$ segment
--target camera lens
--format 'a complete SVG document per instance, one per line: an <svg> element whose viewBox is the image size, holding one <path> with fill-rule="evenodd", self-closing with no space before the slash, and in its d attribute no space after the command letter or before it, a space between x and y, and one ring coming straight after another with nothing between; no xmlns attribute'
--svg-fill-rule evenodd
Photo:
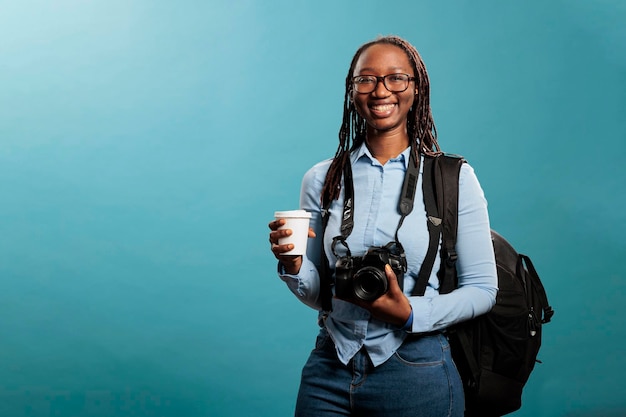
<svg viewBox="0 0 626 417"><path fill-rule="evenodd" d="M387 278L383 271L377 268L369 266L365 266L356 272L353 278L353 283L354 293L356 297L364 301L371 301L376 299L387 292L388 286Z"/></svg>

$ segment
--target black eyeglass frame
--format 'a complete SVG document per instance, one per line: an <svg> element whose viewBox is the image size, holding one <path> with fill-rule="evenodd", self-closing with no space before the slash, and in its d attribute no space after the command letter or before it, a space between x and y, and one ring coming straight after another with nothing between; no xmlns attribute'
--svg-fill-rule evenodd
<svg viewBox="0 0 626 417"><path fill-rule="evenodd" d="M417 79L415 77L408 74L402 73L392 73L384 76L366 75L361 75L352 77L351 83L354 91L360 94L368 94L376 90L378 83L382 82L387 90L393 93L399 93L403 92L407 90L411 81L415 81ZM407 77L406 85L404 89L400 90L391 90L387 84L387 77L402 75ZM359 78L375 78L376 82L371 90L366 92L358 91L357 87L359 84L355 82Z"/></svg>

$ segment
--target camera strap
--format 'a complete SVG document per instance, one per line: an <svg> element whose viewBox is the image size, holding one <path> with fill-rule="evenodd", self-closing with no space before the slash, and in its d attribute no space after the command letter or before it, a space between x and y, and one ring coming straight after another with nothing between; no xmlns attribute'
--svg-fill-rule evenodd
<svg viewBox="0 0 626 417"><path fill-rule="evenodd" d="M395 232L395 241L398 252L403 252L403 248L398 237L398 232L405 219L413 210L417 181L419 173L419 159L415 159L413 150L411 150L407 169L405 173L400 199L398 205L398 209L401 216ZM354 189L352 172L350 163L349 162L344 165L344 203L340 231L340 235L333 238L332 247L333 254L337 255L335 248L338 243L342 244L346 248L348 257L352 255L346 240L354 228Z"/></svg>
<svg viewBox="0 0 626 417"><path fill-rule="evenodd" d="M346 248L347 256L351 256L351 252L347 243L346 240L353 230L354 224L354 190L353 179L350 160L348 160L344 167L343 173L344 181L344 202L340 230L340 235L334 237L331 246L332 253L336 256L338 256L335 249L337 244L340 243Z"/></svg>
<svg viewBox="0 0 626 417"><path fill-rule="evenodd" d="M401 196L398 207L401 217L395 233L395 239L398 246L402 248L398 238L398 232L403 223L404 219L410 214L413 209L417 182L419 173L419 159L415 160L414 154L411 149L408 166L404 178Z"/></svg>
<svg viewBox="0 0 626 417"><path fill-rule="evenodd" d="M415 158L413 150L411 150L408 164L403 183L400 199L398 203L398 209L401 216L395 234L396 247L403 253L403 248L398 239L398 232L405 219L413 211L416 190L420 167L420 159ZM354 224L354 188L351 164L349 159L344 167L344 203L339 236L334 237L331 246L333 254L337 255L334 249L339 242L347 249L347 256L351 256L351 252L347 244L346 240L353 230ZM331 274L324 248L324 244L322 243L323 272L320 277L322 311L328 311L332 310ZM325 232L330 215L329 209L331 201L324 201L322 209L322 227ZM429 276L418 278L415 286L425 287ZM431 237L430 241L433 242L433 234L437 231L430 231L431 221L428 221ZM428 253L432 253L433 248L429 247ZM424 186L424 193L429 187ZM429 268L422 268L422 270L429 270ZM427 164L432 168L433 164ZM437 247L435 244L435 256ZM427 157L426 162L431 159ZM425 172L427 168L425 163ZM428 254L426 259L430 258ZM432 260L434 264L434 255Z"/></svg>
<svg viewBox="0 0 626 417"><path fill-rule="evenodd" d="M353 211L354 191L353 180L350 160L348 160L343 169L344 185L344 204L340 229L340 235L333 238L331 248L334 255L337 256L335 249L337 243L344 245L347 251L347 255L351 257L351 252L346 241L347 237L351 234L354 224L354 215ZM324 240L322 235L321 243L322 271L320 275L320 298L323 311L332 311L332 285L331 272L330 268L324 247ZM331 201L323 197L322 216L322 229L325 233L330 215L329 209Z"/></svg>

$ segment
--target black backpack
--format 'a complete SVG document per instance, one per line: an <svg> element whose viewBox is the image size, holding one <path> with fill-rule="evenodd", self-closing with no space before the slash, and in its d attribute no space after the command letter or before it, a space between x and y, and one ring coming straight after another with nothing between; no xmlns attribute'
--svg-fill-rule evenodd
<svg viewBox="0 0 626 417"><path fill-rule="evenodd" d="M499 289L495 305L489 313L452 327L448 332L454 360L463 379L466 401L466 416L479 417L503 416L521 408L522 390L535 365L542 338L542 324L549 322L554 313L548 302L543 285L529 257L518 253L502 236L493 231L491 233L496 260ZM433 186L424 188L424 197L428 216L442 219L441 230L442 240L440 278L440 292L448 292L457 287L455 242L457 234L459 174L461 165L466 161L460 157L446 154L435 157L425 157L423 181ZM431 233L431 241L439 238L439 233ZM421 275L428 276L433 267L431 259L430 270Z"/></svg>

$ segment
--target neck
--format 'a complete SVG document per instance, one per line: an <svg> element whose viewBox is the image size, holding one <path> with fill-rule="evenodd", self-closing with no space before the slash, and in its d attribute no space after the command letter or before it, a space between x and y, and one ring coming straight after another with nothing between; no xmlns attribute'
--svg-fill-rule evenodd
<svg viewBox="0 0 626 417"><path fill-rule="evenodd" d="M409 139L406 131L394 133L389 132L369 131L366 138L366 143L371 153L383 166L388 160L396 157L404 151L409 145Z"/></svg>

